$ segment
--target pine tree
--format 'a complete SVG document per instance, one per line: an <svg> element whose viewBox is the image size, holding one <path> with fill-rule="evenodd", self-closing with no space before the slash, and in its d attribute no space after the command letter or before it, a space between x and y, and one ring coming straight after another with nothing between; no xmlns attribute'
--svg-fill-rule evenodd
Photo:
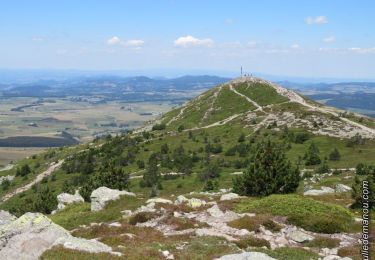
<svg viewBox="0 0 375 260"><path fill-rule="evenodd" d="M334 161L339 161L341 157L339 150L336 148L334 148L329 155L329 160Z"/></svg>
<svg viewBox="0 0 375 260"><path fill-rule="evenodd" d="M304 156L305 163L307 166L312 165L317 165L321 163L321 160L319 154L320 153L318 147L314 144L316 143L311 143L309 147Z"/></svg>
<svg viewBox="0 0 375 260"><path fill-rule="evenodd" d="M56 197L53 193L49 188L48 186L44 186L37 192L37 197L34 203L34 210L45 214L50 214L57 206L57 201Z"/></svg>
<svg viewBox="0 0 375 260"><path fill-rule="evenodd" d="M148 164L147 170L144 174L143 176L143 180L145 184L147 187L151 187L158 184L160 181L160 176L158 168L158 161L157 154L152 154L149 159Z"/></svg>
<svg viewBox="0 0 375 260"><path fill-rule="evenodd" d="M286 158L284 149L269 141L262 142L258 145L254 159L250 164L246 172L241 176L236 177L233 181L234 187L234 191L242 195L255 196L266 196L271 194L286 193L294 192L297 188L300 180L298 168L294 168Z"/></svg>

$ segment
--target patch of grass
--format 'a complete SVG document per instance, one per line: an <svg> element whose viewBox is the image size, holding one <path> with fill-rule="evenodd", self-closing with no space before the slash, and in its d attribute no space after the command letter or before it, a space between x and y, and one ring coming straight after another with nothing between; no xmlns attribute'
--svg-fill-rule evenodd
<svg viewBox="0 0 375 260"><path fill-rule="evenodd" d="M251 232L252 231L257 231L261 225L268 222L270 217L269 215L257 215L253 217L247 216L245 216L227 223L231 227L239 229L246 229Z"/></svg>
<svg viewBox="0 0 375 260"><path fill-rule="evenodd" d="M305 246L309 247L322 248L334 248L338 246L339 246L340 240L338 239L329 238L329 237L318 236L313 239L313 240L306 243L305 242Z"/></svg>
<svg viewBox="0 0 375 260"><path fill-rule="evenodd" d="M127 209L133 210L137 208L143 204L143 200L131 197L132 198L124 196L119 199L120 200L112 201L106 206L105 210L94 212L92 212L89 203L84 203L68 205L64 210L60 211L55 214L50 216L51 220L56 223L69 230L79 227L81 225L87 225L94 222L98 223L101 222L106 222L119 220L123 217L121 211Z"/></svg>
<svg viewBox="0 0 375 260"><path fill-rule="evenodd" d="M238 252L238 248L234 244L229 242L222 238L208 236L198 237L193 238L182 250L171 251L175 254L175 259L204 260L210 259L214 259L224 255Z"/></svg>
<svg viewBox="0 0 375 260"><path fill-rule="evenodd" d="M234 242L239 248L244 249L248 248L249 247L264 247L270 248L270 242L266 240L250 236L245 238L244 238Z"/></svg>
<svg viewBox="0 0 375 260"><path fill-rule="evenodd" d="M250 200L241 202L237 207L237 211L242 212L253 212L263 214L271 214L277 216L286 216L290 223L310 231L325 233L345 232L350 230L350 227L354 222L352 215L346 208L336 205L316 201L312 199L297 195L273 195L257 200Z"/></svg>
<svg viewBox="0 0 375 260"><path fill-rule="evenodd" d="M100 253L98 254L85 252L76 250L68 249L65 248L61 246L56 246L44 252L40 258L42 260L54 260L59 259L80 260L98 260L107 259L109 260L122 259L124 258L107 253Z"/></svg>
<svg viewBox="0 0 375 260"><path fill-rule="evenodd" d="M129 224L134 225L136 225L138 223L144 223L160 215L156 214L158 213L148 212L140 212L134 215L129 218Z"/></svg>
<svg viewBox="0 0 375 260"><path fill-rule="evenodd" d="M319 255L313 252L305 250L306 249L291 247L280 247L282 248L277 248L273 250L259 249L254 249L254 251L262 252L265 253L271 257L275 258L279 260L315 260L320 259Z"/></svg>
<svg viewBox="0 0 375 260"><path fill-rule="evenodd" d="M359 246L352 246L350 247L344 247L339 249L338 251L338 255L341 257L349 257L355 260L356 260L362 259L361 252L361 247ZM373 253L374 254L375 252L373 252ZM371 246L370 249L371 250ZM372 250L373 251L375 250Z"/></svg>
<svg viewBox="0 0 375 260"><path fill-rule="evenodd" d="M209 226L205 223L199 222L195 220L186 218L180 218L172 216L170 216L163 222L166 224L174 226L175 230L179 231L193 228L198 228L207 227Z"/></svg>
<svg viewBox="0 0 375 260"><path fill-rule="evenodd" d="M274 88L266 84L259 83L256 83L252 84L243 84L236 86L235 87L237 91L245 95L256 102L260 105L263 106L271 104L275 104L288 101L288 99L282 95L278 94Z"/></svg>
<svg viewBox="0 0 375 260"><path fill-rule="evenodd" d="M273 232L279 232L282 228L283 227L274 221L270 219L262 223L263 226L267 229Z"/></svg>

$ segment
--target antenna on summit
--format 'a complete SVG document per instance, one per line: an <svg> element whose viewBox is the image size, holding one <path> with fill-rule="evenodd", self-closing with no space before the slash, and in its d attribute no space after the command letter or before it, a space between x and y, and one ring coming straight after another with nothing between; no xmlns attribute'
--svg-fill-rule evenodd
<svg viewBox="0 0 375 260"><path fill-rule="evenodd" d="M241 65L241 77L243 77L243 70Z"/></svg>

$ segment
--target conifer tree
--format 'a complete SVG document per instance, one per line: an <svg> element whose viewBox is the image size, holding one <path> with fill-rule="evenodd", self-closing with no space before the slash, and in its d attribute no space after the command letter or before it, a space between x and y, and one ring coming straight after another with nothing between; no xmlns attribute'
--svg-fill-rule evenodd
<svg viewBox="0 0 375 260"><path fill-rule="evenodd" d="M304 156L305 164L308 166L313 165L317 165L321 163L321 160L319 154L320 153L318 147L314 144L316 143L311 143L306 152Z"/></svg>
<svg viewBox="0 0 375 260"><path fill-rule="evenodd" d="M255 196L266 196L272 194L278 194L294 192L297 188L300 180L298 168L292 167L290 162L286 158L284 149L268 140L268 141L260 143L257 147L254 158L248 167L247 171L241 176L236 177L233 181L234 187L234 191L242 195Z"/></svg>

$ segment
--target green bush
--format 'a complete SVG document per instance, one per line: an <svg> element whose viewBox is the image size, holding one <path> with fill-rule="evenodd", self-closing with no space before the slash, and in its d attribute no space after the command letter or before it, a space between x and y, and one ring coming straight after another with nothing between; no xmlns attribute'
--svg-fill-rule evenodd
<svg viewBox="0 0 375 260"><path fill-rule="evenodd" d="M239 248L244 249L248 248L249 247L265 247L270 248L270 244L267 240L250 236L245 238L235 241L235 243Z"/></svg>
<svg viewBox="0 0 375 260"><path fill-rule="evenodd" d="M311 231L323 233L329 233L344 232L348 231L353 222L352 216L349 210L341 206L337 205L323 203L312 199L297 195L273 195L257 200L247 200L240 203L237 207L237 211L242 212L253 212L263 214L270 214L274 215L285 216L288 218L288 222L295 225Z"/></svg>

